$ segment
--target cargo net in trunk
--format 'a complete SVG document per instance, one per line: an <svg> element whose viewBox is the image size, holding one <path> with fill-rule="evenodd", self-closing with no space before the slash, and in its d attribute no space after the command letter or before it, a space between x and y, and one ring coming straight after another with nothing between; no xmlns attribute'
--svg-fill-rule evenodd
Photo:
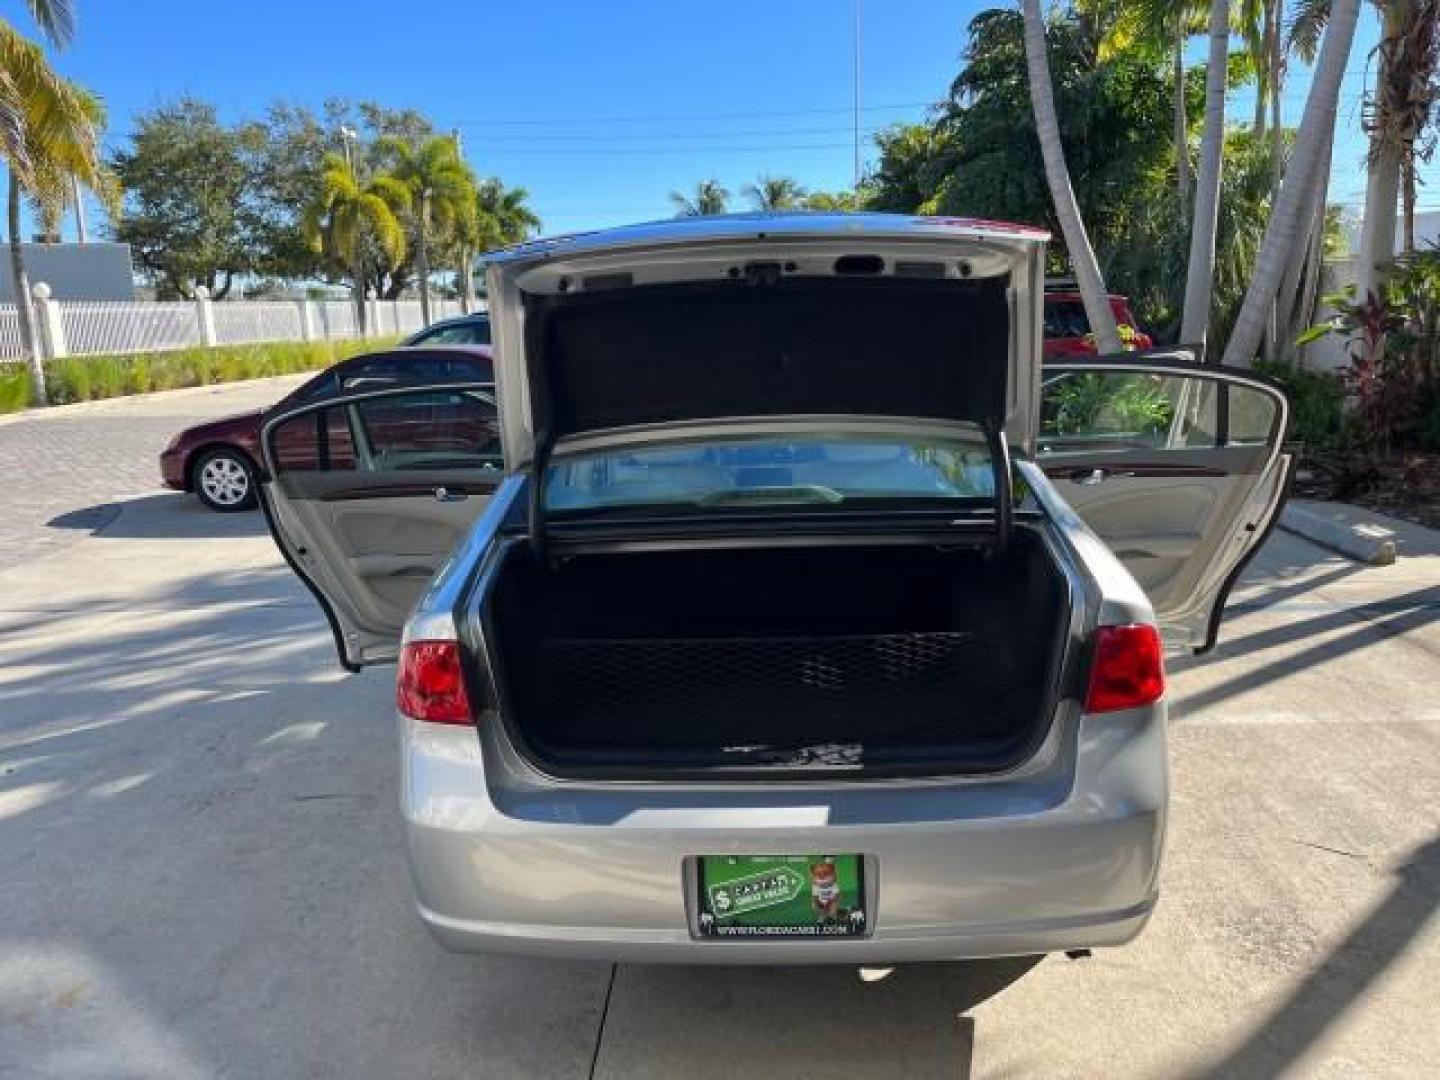
<svg viewBox="0 0 1440 1080"><path fill-rule="evenodd" d="M523 657L529 736L543 752L565 759L742 766L863 765L880 750L906 750L906 756L968 744L977 751L1015 735L1017 706L996 673L1009 665L979 633L938 631L852 635L642 639L556 638L534 641Z"/></svg>

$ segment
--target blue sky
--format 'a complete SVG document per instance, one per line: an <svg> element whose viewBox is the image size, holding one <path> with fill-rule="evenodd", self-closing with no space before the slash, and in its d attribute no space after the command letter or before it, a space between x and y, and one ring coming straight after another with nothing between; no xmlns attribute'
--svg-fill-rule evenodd
<svg viewBox="0 0 1440 1080"><path fill-rule="evenodd" d="M422 110L444 128L459 127L474 168L528 188L547 231L562 231L665 216L672 212L667 193L713 175L735 193L761 173L792 175L811 188L844 188L852 182L852 0L736 0L720 5L639 2L495 4L443 0L405 5L307 0L198 3L193 0L77 0L76 42L55 60L62 71L102 94L112 115L107 144L123 143L134 113L186 93L212 100L229 119L255 115L277 97L317 106L328 96L367 98ZM894 121L922 119L956 74L968 19L987 4L938 0L862 0L861 124L866 133ZM1332 199L1355 203L1364 195L1358 101L1376 29L1368 4L1343 92ZM1283 97L1287 118L1298 120L1310 76L1298 71ZM25 28L30 22L18 0L0 0L0 11ZM1249 118L1251 101L1242 91L1232 103L1232 118ZM1440 182L1433 196L1422 188L1420 203L1440 202Z"/></svg>

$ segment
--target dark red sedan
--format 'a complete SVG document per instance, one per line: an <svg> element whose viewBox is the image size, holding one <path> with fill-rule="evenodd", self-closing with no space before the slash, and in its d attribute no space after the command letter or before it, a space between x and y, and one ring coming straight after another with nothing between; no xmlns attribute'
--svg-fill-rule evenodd
<svg viewBox="0 0 1440 1080"><path fill-rule="evenodd" d="M160 473L166 487L192 492L210 509L228 513L256 506L255 477L259 469L261 427L268 410L255 410L188 428L176 435L159 457ZM376 389L413 382L493 382L493 365L490 347L477 345L399 347L357 356L326 369L281 399L272 409L315 401L371 383Z"/></svg>

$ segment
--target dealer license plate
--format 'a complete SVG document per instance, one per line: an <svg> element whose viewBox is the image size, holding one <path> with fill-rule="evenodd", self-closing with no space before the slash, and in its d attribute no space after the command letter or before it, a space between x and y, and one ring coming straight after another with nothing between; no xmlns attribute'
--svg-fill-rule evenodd
<svg viewBox="0 0 1440 1080"><path fill-rule="evenodd" d="M703 937L862 937L869 932L869 913L866 909L863 856L856 854L702 856L696 860L698 875L698 929Z"/></svg>

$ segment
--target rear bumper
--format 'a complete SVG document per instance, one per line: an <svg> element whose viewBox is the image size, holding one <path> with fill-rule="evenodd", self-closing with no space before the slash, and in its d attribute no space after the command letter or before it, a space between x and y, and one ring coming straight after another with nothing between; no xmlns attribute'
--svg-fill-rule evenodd
<svg viewBox="0 0 1440 1080"><path fill-rule="evenodd" d="M1157 898L1153 896L1132 908L1083 919L1004 923L981 926L950 925L925 929L882 931L866 939L731 941L692 938L688 931L638 931L619 928L568 927L561 933L549 924L492 923L450 918L418 905L419 915L434 938L449 951L520 954L560 959L645 963L716 964L847 964L870 965L1031 955L1075 949L1124 945L1136 937L1147 922Z"/></svg>
<svg viewBox="0 0 1440 1080"><path fill-rule="evenodd" d="M496 783L493 773L510 765L487 762L475 730L399 721L403 760L402 809L420 916L439 942L455 951L492 951L611 961L699 963L875 963L1004 956L1123 944L1140 932L1154 906L1167 799L1163 706L1100 718L1071 718L1070 736L1052 748L1052 765L1026 777L1007 780L842 785L602 786L587 789L540 779L527 787ZM701 854L796 854L855 852L865 855L873 931L867 938L716 940L696 936L692 858Z"/></svg>

